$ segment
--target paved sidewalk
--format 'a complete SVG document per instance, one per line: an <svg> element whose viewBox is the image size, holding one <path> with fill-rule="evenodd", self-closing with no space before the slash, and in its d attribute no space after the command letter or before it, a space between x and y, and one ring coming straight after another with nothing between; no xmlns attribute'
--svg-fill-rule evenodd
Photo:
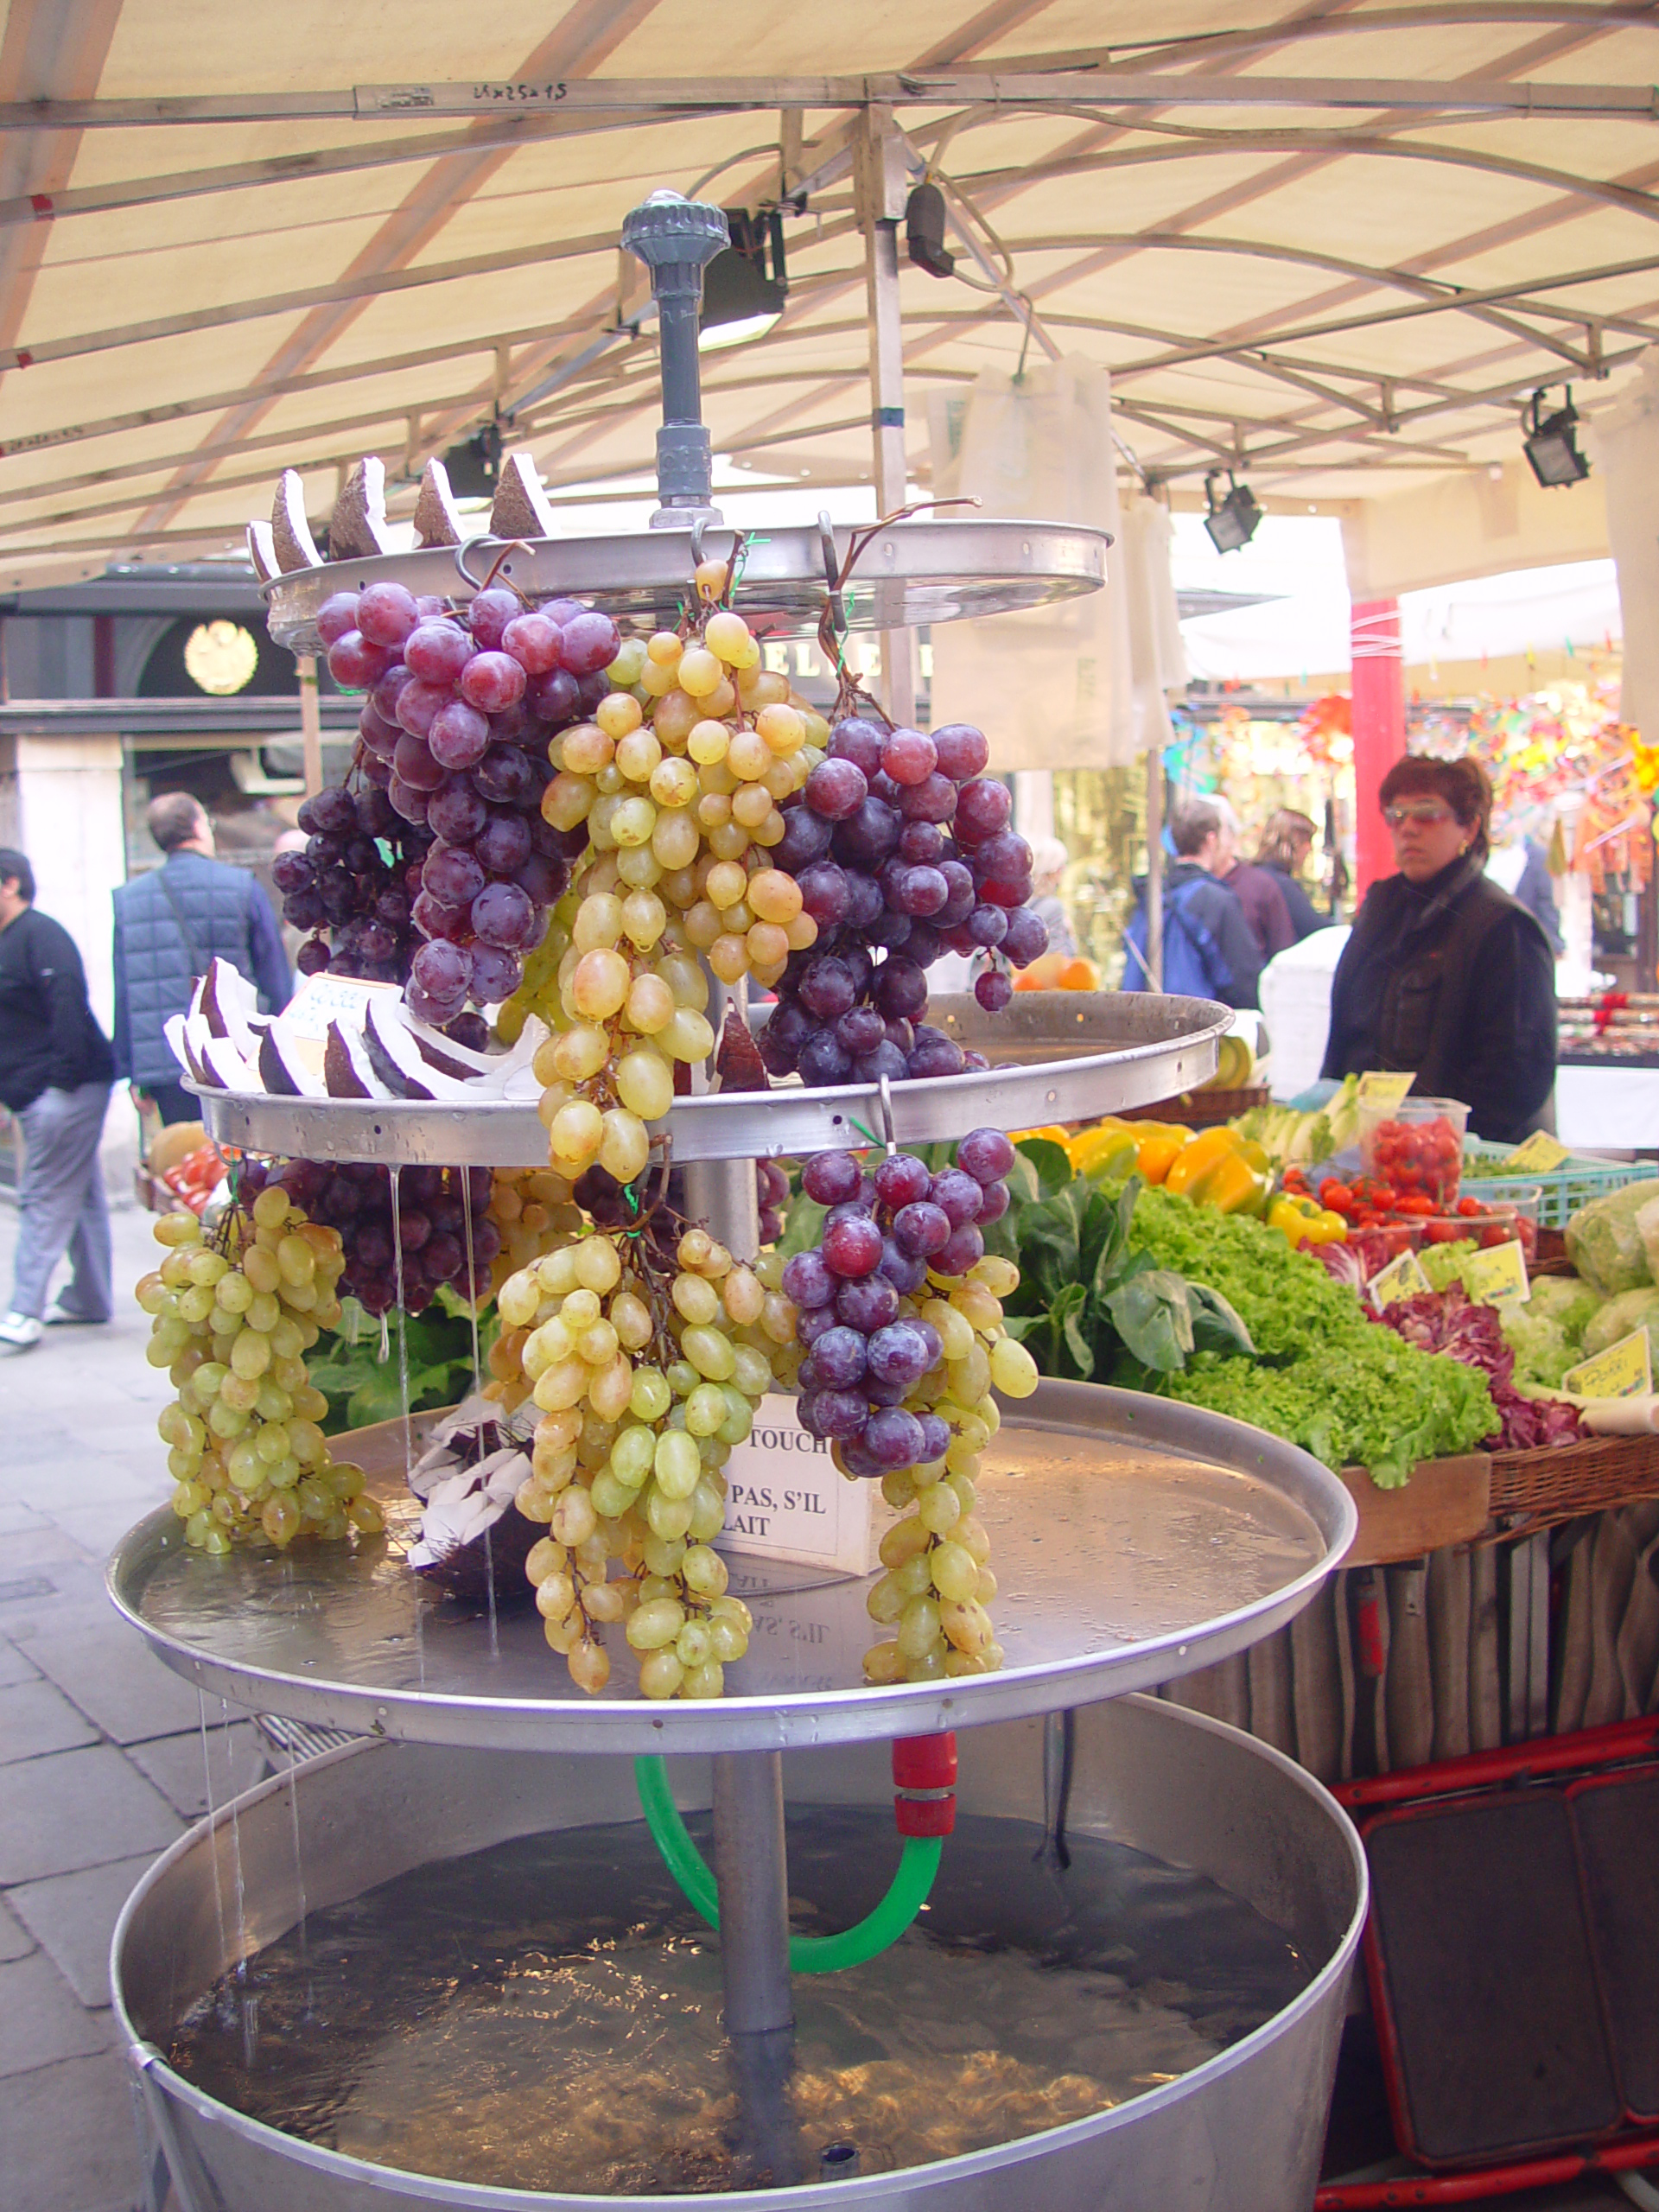
<svg viewBox="0 0 1659 2212"><path fill-rule="evenodd" d="M169 1485L154 1421L171 1392L166 1376L143 1360L149 1323L130 1300L130 1287L153 1262L150 1217L129 1206L113 1217L118 1318L110 1327L50 1329L35 1351L0 1354L0 2212L130 2212L138 2198L137 2136L108 1995L107 1955L116 1914L145 1866L206 1808L203 1746L197 1693L160 1663L113 1612L102 1589L105 1557L126 1528L166 1497ZM264 1770L250 1726L213 1738L216 1797L248 1785ZM0 1206L0 1269L8 1278L16 1214Z"/></svg>

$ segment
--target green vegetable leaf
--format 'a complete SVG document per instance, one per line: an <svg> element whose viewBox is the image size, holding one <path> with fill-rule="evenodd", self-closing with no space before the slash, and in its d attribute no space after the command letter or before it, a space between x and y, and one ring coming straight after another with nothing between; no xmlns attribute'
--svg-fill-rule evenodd
<svg viewBox="0 0 1659 2212"><path fill-rule="evenodd" d="M1046 1200L1066 1190L1076 1179L1068 1156L1063 1147L1050 1138L1026 1138L1016 1147L1016 1157L1023 1157L1034 1173L1038 1186L1037 1195Z"/></svg>
<svg viewBox="0 0 1659 2212"><path fill-rule="evenodd" d="M803 1191L797 1193L791 1204L785 1222L784 1233L776 1248L780 1256L785 1259L816 1247L820 1239L827 1209L813 1201Z"/></svg>
<svg viewBox="0 0 1659 2212"><path fill-rule="evenodd" d="M1224 1296L1206 1286L1196 1283L1188 1285L1195 1344L1198 1349L1254 1355L1255 1348L1249 1332L1236 1311Z"/></svg>
<svg viewBox="0 0 1659 2212"><path fill-rule="evenodd" d="M1161 1373L1181 1369L1194 1348L1194 1334L1186 1281L1169 1270L1149 1269L1136 1275L1106 1297L1106 1307L1126 1347L1141 1363Z"/></svg>

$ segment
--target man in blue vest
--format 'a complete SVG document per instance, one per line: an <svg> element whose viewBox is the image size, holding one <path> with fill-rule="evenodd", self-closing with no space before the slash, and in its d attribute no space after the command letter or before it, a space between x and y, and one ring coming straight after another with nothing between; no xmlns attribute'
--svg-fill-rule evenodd
<svg viewBox="0 0 1659 2212"><path fill-rule="evenodd" d="M263 1011L280 1012L290 996L291 976L272 904L252 874L215 861L213 828L202 806L188 793L173 793L152 800L146 817L149 834L164 855L162 868L136 878L114 893L114 1046L117 1075L131 1084L136 1104L153 1100L166 1124L200 1118L198 1102L182 1088L179 1068L162 1034L167 1019L188 1009L193 986L217 955L256 986Z"/></svg>
<svg viewBox="0 0 1659 2212"><path fill-rule="evenodd" d="M1262 955L1240 900L1215 874L1223 857L1221 817L1212 806L1199 801L1177 813L1169 829L1177 857L1164 877L1162 987L1166 993L1208 998L1237 1008L1256 1008ZM1137 883L1139 903L1125 932L1125 967L1122 987L1126 991L1150 989L1145 883Z"/></svg>

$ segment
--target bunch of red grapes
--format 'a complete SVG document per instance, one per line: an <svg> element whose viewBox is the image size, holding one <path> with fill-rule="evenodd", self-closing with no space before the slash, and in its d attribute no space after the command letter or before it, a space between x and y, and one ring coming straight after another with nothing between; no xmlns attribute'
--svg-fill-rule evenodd
<svg viewBox="0 0 1659 2212"><path fill-rule="evenodd" d="M369 692L359 719L359 766L403 823L428 834L410 917L421 941L411 955L405 996L413 1013L440 1027L452 1021L469 1001L482 1007L507 999L522 981L522 961L545 933L547 911L568 885L570 862L586 845L586 829L562 833L543 820L539 801L551 774L547 741L594 705L612 689L604 673L620 650L620 634L610 617L565 599L531 611L510 590L485 588L461 613L387 581L329 598L317 616L332 677L344 687Z"/></svg>
<svg viewBox="0 0 1659 2212"><path fill-rule="evenodd" d="M808 1085L949 1076L986 1063L925 1022L927 968L949 950L986 959L974 989L987 1011L999 1011L1013 993L1006 963L1022 968L1046 950L1047 928L1030 905L1032 853L1023 839L1008 830L1012 801L1006 785L985 776L989 746L980 730L952 723L931 734L853 716L841 720L803 792L785 803L785 835L772 852L772 864L795 876L820 935L810 950L791 955L761 1041L762 1058L774 1077L797 1071Z"/></svg>
<svg viewBox="0 0 1659 2212"><path fill-rule="evenodd" d="M399 819L383 791L370 782L354 791L340 785L330 785L304 800L298 812L298 825L309 837L305 851L278 854L272 863L273 882L283 899L283 917L293 927L311 933L297 956L300 971L307 975L324 970L373 981L404 982L407 978L415 940L410 914L430 833Z"/></svg>
<svg viewBox="0 0 1659 2212"><path fill-rule="evenodd" d="M500 1248L499 1234L487 1213L493 1180L488 1168L417 1166L401 1168L395 1213L391 1171L381 1165L290 1160L271 1173L251 1161L244 1169L243 1191L253 1195L254 1181L276 1180L313 1221L340 1231L346 1260L339 1287L377 1318L397 1305L412 1316L423 1311L442 1284L468 1300L491 1292L490 1263Z"/></svg>
<svg viewBox="0 0 1659 2212"><path fill-rule="evenodd" d="M951 1436L942 1416L903 1402L942 1358L939 1331L915 1308L931 1275L960 1280L984 1256L982 1227L1001 1217L1010 1202L1004 1178L1014 1163L1014 1147L1003 1132L982 1128L969 1133L957 1147L956 1164L936 1173L915 1155L895 1151L868 1174L852 1153L836 1150L817 1155L804 1164L802 1184L808 1196L828 1209L817 1247L791 1257L782 1276L784 1292L799 1309L798 1334L807 1352L799 1372L799 1419L810 1433L837 1442L849 1472L873 1478L943 1459Z"/></svg>

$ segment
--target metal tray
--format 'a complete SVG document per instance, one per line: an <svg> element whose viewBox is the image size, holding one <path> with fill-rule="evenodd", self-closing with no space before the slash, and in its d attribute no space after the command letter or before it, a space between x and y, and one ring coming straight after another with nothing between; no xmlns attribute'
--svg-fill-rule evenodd
<svg viewBox="0 0 1659 2212"><path fill-rule="evenodd" d="M842 594L849 629L887 630L1037 607L1098 589L1105 582L1108 532L1041 522L915 519L880 529L867 544ZM650 626L675 626L687 599L694 562L690 532L671 529L524 541L507 552L499 573L532 599L575 595L620 618ZM298 652L318 651L315 614L330 594L391 577L415 592L468 600L504 543L482 537L466 545L336 563L283 575L265 587L271 638ZM775 639L816 635L824 610L830 539L837 573L855 533L845 525L824 533L815 524L766 527L752 534L733 603L757 633ZM735 533L715 525L702 535L710 556L725 556Z"/></svg>
<svg viewBox="0 0 1659 2212"><path fill-rule="evenodd" d="M416 1740L524 1751L733 1752L930 1732L1047 1712L1153 1687L1246 1649L1293 1618L1344 1556L1357 1527L1354 1503L1338 1478L1299 1449L1235 1421L1144 1395L1076 1382L1047 1382L1007 1416L980 1491L1001 1587L994 1611L1007 1662L997 1675L880 1689L862 1686L861 1657L875 1633L864 1609L868 1581L731 1554L732 1580L756 1615L750 1656L728 1670L728 1695L713 1704L639 1700L634 1662L619 1631L609 1634L613 1682L596 1700L575 1692L532 1612L490 1624L438 1602L402 1561L415 1510L396 1464L372 1477L390 1517L385 1539L213 1559L188 1550L171 1510L153 1512L119 1546L107 1573L114 1603L171 1666L214 1695L311 1723Z"/></svg>
<svg viewBox="0 0 1659 2212"><path fill-rule="evenodd" d="M1090 1117L1174 1096L1211 1075L1232 1014L1216 1001L1146 993L1019 993L1001 1014L988 1015L970 996L932 1001L929 1020L995 1062L991 1071L887 1085L893 1136L901 1145L955 1139L978 1125L1011 1130ZM421 1165L528 1166L546 1160L547 1136L533 1105L485 1099L473 1104L306 1099L258 1094L199 1091L205 1128L218 1142L284 1156ZM812 1090L791 1084L769 1091L681 1099L667 1118L676 1161L803 1156L840 1146L860 1147L887 1135L882 1088L867 1084Z"/></svg>

